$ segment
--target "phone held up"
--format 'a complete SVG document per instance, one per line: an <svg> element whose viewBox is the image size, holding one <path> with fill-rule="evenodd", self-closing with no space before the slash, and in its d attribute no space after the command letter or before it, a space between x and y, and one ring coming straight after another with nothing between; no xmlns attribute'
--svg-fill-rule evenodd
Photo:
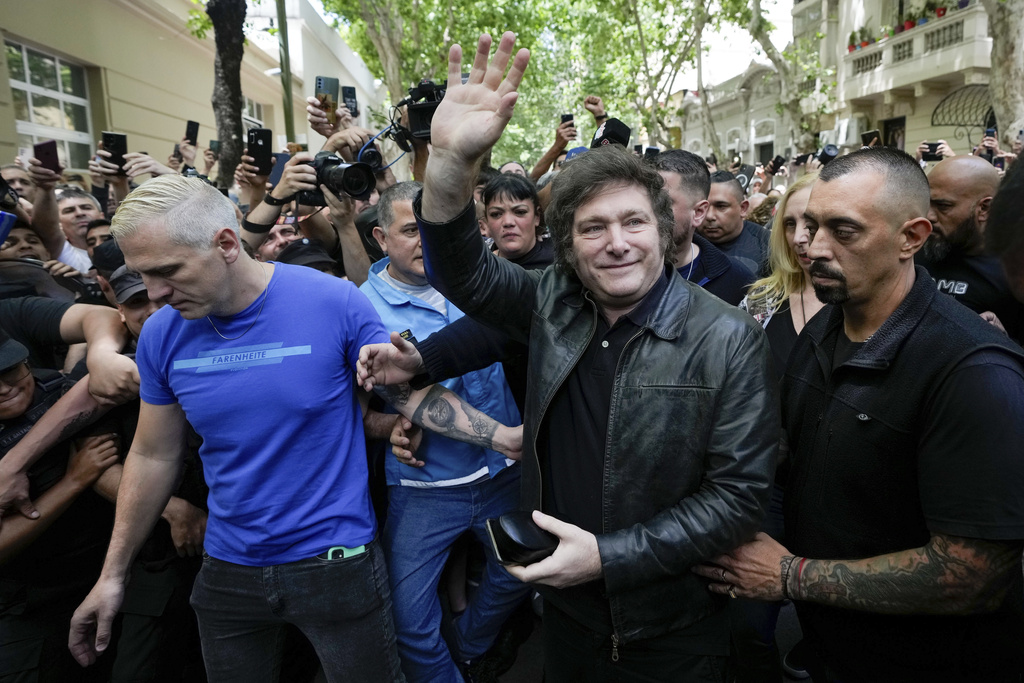
<svg viewBox="0 0 1024 683"><path fill-rule="evenodd" d="M269 175L273 167L272 150L271 130L264 128L253 128L248 131L247 136L247 143L248 155L252 157L257 168L257 175Z"/></svg>
<svg viewBox="0 0 1024 683"><path fill-rule="evenodd" d="M125 175L123 168L125 162L124 156L127 152L127 138L125 134L107 131L103 131L102 136L103 149L111 154L107 161L118 166L120 175Z"/></svg>
<svg viewBox="0 0 1024 683"><path fill-rule="evenodd" d="M326 113L328 121L332 126L336 123L336 111L338 103L339 82L337 78L321 76L317 76L315 80L315 97L319 102L321 107Z"/></svg>

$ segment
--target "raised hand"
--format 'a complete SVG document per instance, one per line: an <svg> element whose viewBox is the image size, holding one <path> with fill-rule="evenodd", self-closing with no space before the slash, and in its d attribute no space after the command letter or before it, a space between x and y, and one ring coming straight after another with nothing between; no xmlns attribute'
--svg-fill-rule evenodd
<svg viewBox="0 0 1024 683"><path fill-rule="evenodd" d="M511 117L518 95L517 89L522 80L529 58L529 50L522 49L516 54L507 75L503 77L511 59L515 38L513 32L505 32L492 59L488 61L492 40L488 34L481 35L468 80L462 84L462 47L454 44L449 51L448 89L433 118L431 129L432 158L446 154L472 164L482 157L498 140Z"/></svg>

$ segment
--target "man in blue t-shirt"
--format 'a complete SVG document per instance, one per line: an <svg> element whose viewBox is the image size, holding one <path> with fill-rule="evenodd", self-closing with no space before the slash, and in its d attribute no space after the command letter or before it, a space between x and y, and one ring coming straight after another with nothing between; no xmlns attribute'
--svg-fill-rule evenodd
<svg viewBox="0 0 1024 683"><path fill-rule="evenodd" d="M304 268L253 261L242 249L232 205L202 180L165 176L146 183L123 202L111 225L129 267L142 275L151 299L168 304L148 320L137 345L142 401L136 436L124 467L113 534L101 577L72 620L70 646L79 663L90 665L109 643L111 619L122 601L128 566L176 484L183 453L186 417L203 439L201 454L210 491L205 560L192 592L209 680L261 681L278 669L286 624L297 626L313 645L330 680L402 680L394 639L387 577L368 492L360 394L352 376L360 345L387 338L376 312L352 284ZM460 417L448 425L451 434L463 427L476 440L511 449L515 433L491 421L486 435L473 434L472 421L481 417L433 388L425 392L399 392L399 409L430 429L434 402L445 401Z"/></svg>
<svg viewBox="0 0 1024 683"><path fill-rule="evenodd" d="M469 668L489 649L506 619L528 594L529 588L504 571L491 551L484 522L518 508L520 465L495 451L427 432L416 451L414 461L388 458L385 465L388 488L388 514L382 537L391 582L399 655L408 681L462 683L458 666ZM398 331L407 339L423 338L465 315L427 283L412 202L423 185L406 181L386 189L377 205L379 222L372 232L387 256L372 266L367 280L361 287L388 329ZM451 630L447 644L441 634L442 609L436 588L455 540L470 530L483 543L488 555L479 586ZM507 424L520 424L520 417L500 363L445 381L445 385L483 412Z"/></svg>

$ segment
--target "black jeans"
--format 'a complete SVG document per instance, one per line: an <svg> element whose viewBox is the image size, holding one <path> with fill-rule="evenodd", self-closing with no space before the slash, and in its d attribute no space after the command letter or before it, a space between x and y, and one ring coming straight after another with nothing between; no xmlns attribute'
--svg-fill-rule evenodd
<svg viewBox="0 0 1024 683"><path fill-rule="evenodd" d="M198 617L204 658L210 683L237 681L241 683L275 682L279 679L286 624L293 624L310 640L331 683L349 681L383 682L404 681L397 653L389 585L382 552L377 541L371 542L364 553L344 559L327 560L315 558L269 567L242 566L207 557L197 578L191 600Z"/></svg>
<svg viewBox="0 0 1024 683"><path fill-rule="evenodd" d="M679 681L707 683L724 683L727 660L726 656L688 654L679 652L671 636L631 642L617 648L617 661L613 661L612 644L610 638L588 629L558 609L549 601L545 601L543 617L544 683L663 683L667 681Z"/></svg>

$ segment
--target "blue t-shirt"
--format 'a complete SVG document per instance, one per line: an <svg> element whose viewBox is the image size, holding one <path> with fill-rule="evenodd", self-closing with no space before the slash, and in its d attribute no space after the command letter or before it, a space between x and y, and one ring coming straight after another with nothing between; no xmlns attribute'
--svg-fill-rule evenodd
<svg viewBox="0 0 1024 683"><path fill-rule="evenodd" d="M261 295L247 309L230 318L211 317L224 337L243 336L230 342L219 336L208 319L186 320L168 305L148 319L138 343L137 359L141 380L140 396L149 404L178 404L204 441L200 452L210 493L205 548L212 557L247 566L268 566L312 557L337 544L355 548L374 539L376 527L367 486L368 475L361 412L356 394L354 371L361 345L389 341L376 311L354 285L305 267L276 264L264 303Z"/></svg>

